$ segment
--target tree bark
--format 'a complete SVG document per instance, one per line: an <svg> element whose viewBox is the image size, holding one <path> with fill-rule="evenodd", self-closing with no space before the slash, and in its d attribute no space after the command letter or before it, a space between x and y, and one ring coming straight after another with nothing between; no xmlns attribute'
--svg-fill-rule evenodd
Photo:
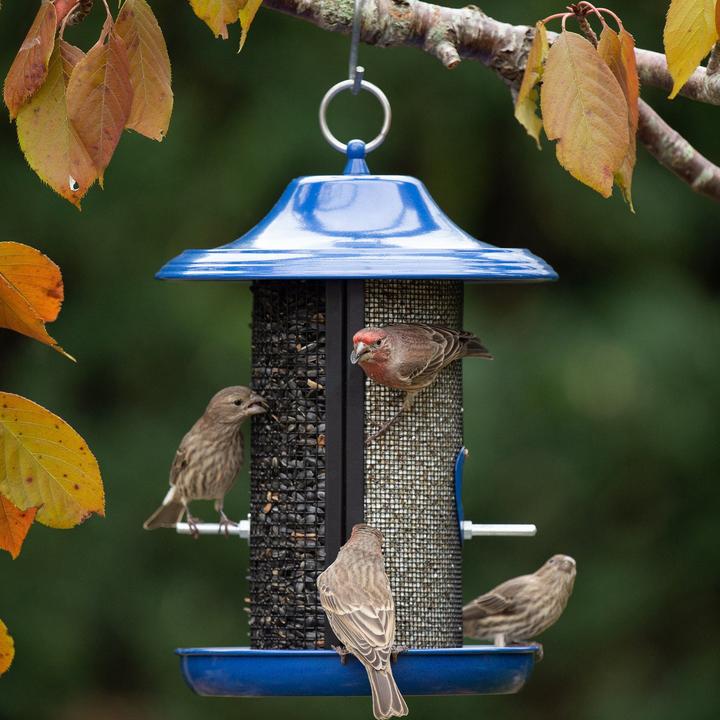
<svg viewBox="0 0 720 720"><path fill-rule="evenodd" d="M521 80L534 30L527 26L516 26L491 18L476 7L448 8L417 0L365 0L362 11L361 42L382 47L406 46L418 48L436 57L450 70L464 60L478 61L495 72L509 87L514 96ZM641 102L638 138L658 161L698 192L720 201L720 169L698 152L646 104ZM352 28L354 0L264 0L265 7L303 19L327 31L349 34ZM700 66L679 93L688 99L720 106L720 73L714 72L717 62L713 62L709 71ZM636 57L641 84L670 91L673 85L664 54L637 48ZM557 36L549 33L550 42Z"/></svg>

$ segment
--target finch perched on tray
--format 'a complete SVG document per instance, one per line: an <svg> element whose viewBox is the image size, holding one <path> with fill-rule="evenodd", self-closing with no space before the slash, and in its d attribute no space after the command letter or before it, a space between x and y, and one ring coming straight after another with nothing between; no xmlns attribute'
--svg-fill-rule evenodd
<svg viewBox="0 0 720 720"><path fill-rule="evenodd" d="M475 639L492 641L498 646L520 642L528 642L552 626L561 616L572 592L576 574L576 561L567 555L554 555L535 573L514 578L502 583L489 592L477 598L463 608L464 635Z"/></svg>
<svg viewBox="0 0 720 720"><path fill-rule="evenodd" d="M341 548L335 561L318 576L317 583L321 603L328 617L332 630L344 645L346 650L358 658L367 671L372 693L374 717L378 720L408 715L408 708L393 678L391 664L395 634L395 608L390 586L384 567L382 552L382 532L365 524L356 524L346 544Z"/></svg>
<svg viewBox="0 0 720 720"><path fill-rule="evenodd" d="M224 497L232 487L243 463L243 436L240 428L245 419L267 411L265 399L245 386L235 386L223 389L212 398L203 414L183 438L177 451L170 472L170 489L160 507L142 526L149 530L164 527L175 527L185 513L193 535L197 536L197 519L192 516L189 510L189 503L193 500L215 500L215 509L220 515L220 525L227 530L230 523L223 510Z"/></svg>
<svg viewBox="0 0 720 720"><path fill-rule="evenodd" d="M365 442L371 442L382 434L395 422L402 412L410 408L416 394L434 383L440 371L456 360L467 357L493 358L478 338L472 333L423 324L398 324L381 327L367 327L357 332L352 339L354 347L350 359L352 364L359 364L368 377L382 385L405 391L405 399L400 410Z"/></svg>

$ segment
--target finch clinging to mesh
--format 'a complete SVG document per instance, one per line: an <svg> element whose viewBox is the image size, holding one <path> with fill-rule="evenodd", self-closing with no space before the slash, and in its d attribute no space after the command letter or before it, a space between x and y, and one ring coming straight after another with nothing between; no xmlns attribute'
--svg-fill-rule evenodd
<svg viewBox="0 0 720 720"><path fill-rule="evenodd" d="M391 664L395 633L395 608L390 586L384 567L382 553L383 536L380 531L365 524L356 524L346 544L341 548L335 561L318 576L317 583L321 603L328 617L332 630L348 651L357 657L366 669L372 692L374 717L378 720L408 715L408 708L393 678Z"/></svg>
<svg viewBox="0 0 720 720"><path fill-rule="evenodd" d="M423 324L398 324L381 327L367 327L357 332L352 339L354 347L350 359L353 364L359 364L368 377L380 384L407 392L401 410L366 441L370 442L384 433L402 413L410 407L417 393L434 383L440 371L456 360L467 357L493 358L478 338L472 333Z"/></svg>
<svg viewBox="0 0 720 720"><path fill-rule="evenodd" d="M224 497L232 487L243 463L243 437L240 427L247 417L266 412L265 400L244 385L224 388L212 398L203 414L183 438L175 455L170 472L170 489L160 507L142 526L148 530L163 527L174 527L186 513L187 521L196 537L197 519L190 514L189 503L193 500L215 500L215 509L220 515L221 526L227 527L231 524L223 510Z"/></svg>
<svg viewBox="0 0 720 720"><path fill-rule="evenodd" d="M498 647L515 642L528 642L552 626L561 616L571 595L576 575L576 564L574 558L564 555L554 555L535 573L510 579L463 607L464 634L475 639L493 641Z"/></svg>

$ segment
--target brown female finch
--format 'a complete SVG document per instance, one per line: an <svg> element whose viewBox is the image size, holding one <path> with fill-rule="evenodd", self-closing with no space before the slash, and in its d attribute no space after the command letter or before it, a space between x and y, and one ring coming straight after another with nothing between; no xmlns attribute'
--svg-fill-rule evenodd
<svg viewBox="0 0 720 720"><path fill-rule="evenodd" d="M359 364L368 377L378 383L389 387L406 391L405 399L400 410L366 441L369 442L383 434L412 403L416 394L434 383L440 371L456 360L467 357L493 358L476 336L469 332L422 324L400 324L382 327L367 327L357 332L352 339L354 347L350 359L353 364Z"/></svg>
<svg viewBox="0 0 720 720"><path fill-rule="evenodd" d="M204 413L183 438L177 451L170 472L170 489L160 507L142 526L147 530L165 527L175 527L185 513L193 535L197 536L197 519L190 514L189 502L193 500L215 500L215 509L220 514L220 525L226 529L231 524L223 510L224 497L232 487L243 463L243 436L240 428L245 419L253 415L266 412L266 406L263 398L245 386L233 386L219 391L210 401Z"/></svg>
<svg viewBox="0 0 720 720"><path fill-rule="evenodd" d="M408 714L408 708L393 678L390 661L393 651L395 632L395 608L389 582L384 568L382 552L383 537L380 531L365 524L356 524L350 538L340 550L336 559L317 579L320 600L333 631L348 651L357 657L366 669L371 687L374 717L379 720Z"/></svg>
<svg viewBox="0 0 720 720"><path fill-rule="evenodd" d="M464 635L477 639L494 641L495 645L502 646L515 642L528 642L552 626L561 616L571 595L576 575L576 561L567 555L555 555L533 574L517 577L502 583L489 592L477 598L463 608Z"/></svg>

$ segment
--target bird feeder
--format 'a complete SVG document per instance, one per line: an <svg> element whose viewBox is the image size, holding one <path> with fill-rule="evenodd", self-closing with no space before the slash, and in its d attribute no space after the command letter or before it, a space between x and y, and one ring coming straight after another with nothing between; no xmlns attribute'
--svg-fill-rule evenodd
<svg viewBox="0 0 720 720"><path fill-rule="evenodd" d="M461 551L463 539L482 534L531 535L535 526L484 526L465 521L462 515L463 417L462 362L450 365L383 436L366 447L364 441L401 402L397 392L371 382L349 361L353 335L359 328L397 323L425 323L462 329L465 282L537 282L557 279L551 267L527 250L500 248L478 241L456 226L440 209L420 180L407 176L370 174L365 153L380 144L389 124L389 105L379 88L361 80L361 88L376 94L387 111L382 135L367 146L357 139L343 146L323 127L332 144L348 155L344 174L298 178L291 182L271 212L243 237L217 249L185 251L160 269L159 279L252 282L252 387L267 399L271 413L252 417L249 520L234 531L250 540L249 603L250 648L200 648L179 650L186 681L199 694L231 696L369 694L366 673L353 657L343 666L330 646L336 643L318 599L316 576L333 561L355 523L365 521L383 531L385 564L396 603L396 643L409 648L393 668L403 694L515 693L524 683L533 667L535 647L463 646ZM330 90L321 107L321 120L330 99L354 81L344 81ZM216 526L200 527L200 532L217 532Z"/></svg>

